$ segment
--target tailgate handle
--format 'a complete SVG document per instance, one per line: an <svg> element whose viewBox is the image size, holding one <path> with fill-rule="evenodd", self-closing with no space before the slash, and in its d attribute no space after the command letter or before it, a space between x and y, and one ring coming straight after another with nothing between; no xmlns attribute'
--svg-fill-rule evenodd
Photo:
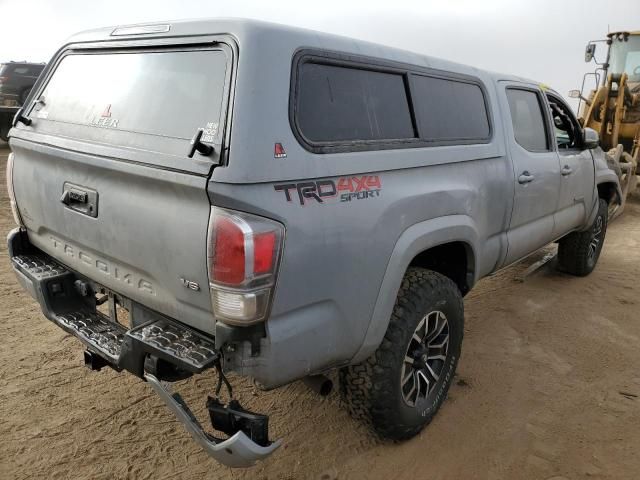
<svg viewBox="0 0 640 480"><path fill-rule="evenodd" d="M79 213L96 218L98 214L98 193L94 190L93 190L66 182L63 186L63 193L60 200L66 207Z"/></svg>
<svg viewBox="0 0 640 480"><path fill-rule="evenodd" d="M65 189L61 198L61 202L68 206L69 206L73 203L79 203L86 204L88 200L88 196L87 192L82 191L75 189Z"/></svg>

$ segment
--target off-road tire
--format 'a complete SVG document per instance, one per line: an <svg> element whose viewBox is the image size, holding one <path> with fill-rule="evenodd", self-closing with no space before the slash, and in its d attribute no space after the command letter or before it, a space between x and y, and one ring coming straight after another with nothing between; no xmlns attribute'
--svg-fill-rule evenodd
<svg viewBox="0 0 640 480"><path fill-rule="evenodd" d="M460 355L463 334L464 316L462 297L458 287L448 278L438 273L420 268L409 268L403 280L394 306L389 325L381 344L371 357L359 364L343 368L340 372L340 389L343 400L352 416L370 425L382 439L404 440L415 436L431 421L446 398ZM427 397L412 407L405 402L401 388L401 372L409 344L418 324L433 311L442 311L449 325L449 346L438 381Z"/></svg>
<svg viewBox="0 0 640 480"><path fill-rule="evenodd" d="M592 225L588 230L580 232L573 232L560 240L558 248L558 270L567 273L578 276L585 276L592 272L596 265L604 243L608 221L608 205L607 201L599 198L598 212ZM590 247L596 235L600 236L599 237L598 245L592 255Z"/></svg>

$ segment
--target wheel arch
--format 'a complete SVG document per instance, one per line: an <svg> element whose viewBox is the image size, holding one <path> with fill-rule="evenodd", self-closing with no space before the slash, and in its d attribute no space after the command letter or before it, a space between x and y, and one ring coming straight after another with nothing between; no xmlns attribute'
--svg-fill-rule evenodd
<svg viewBox="0 0 640 480"><path fill-rule="evenodd" d="M619 206L622 202L622 193L618 182L610 181L604 181L597 184L598 197L606 200L608 204L610 204L615 201Z"/></svg>
<svg viewBox="0 0 640 480"><path fill-rule="evenodd" d="M471 245L465 241L457 240L429 247L415 255L407 267L419 267L435 271L451 279L458 287L463 296L466 295L473 285L474 281L475 267L475 257L473 249Z"/></svg>
<svg viewBox="0 0 640 480"><path fill-rule="evenodd" d="M451 278L463 294L467 293L473 286L477 278L477 258L478 232L474 221L466 215L451 215L421 222L410 227L403 232L398 239L389 260L378 294L367 332L359 349L350 362L357 363L368 357L379 345L386 331L401 282L408 268L412 266L428 268ZM455 261L443 261L452 257Z"/></svg>
<svg viewBox="0 0 640 480"><path fill-rule="evenodd" d="M594 204L586 221L585 229L590 227L595 220L598 210L598 203L599 199L603 199L607 202L611 209L612 204L618 205L615 209L622 208L624 201L624 195L621 189L617 176L611 172L611 175L601 176L597 181L595 188Z"/></svg>

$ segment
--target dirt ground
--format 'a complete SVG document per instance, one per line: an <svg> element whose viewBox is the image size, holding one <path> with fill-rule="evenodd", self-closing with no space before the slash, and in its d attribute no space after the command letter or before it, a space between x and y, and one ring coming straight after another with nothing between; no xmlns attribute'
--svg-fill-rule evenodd
<svg viewBox="0 0 640 480"><path fill-rule="evenodd" d="M271 414L271 436L284 438L284 444L271 458L249 470L229 470L206 457L147 384L129 375L107 369L95 374L83 367L81 343L46 320L35 303L18 285L11 270L4 241L0 245L0 479L228 478L287 479L311 478L450 479L568 479L589 478L632 479L640 477L640 317L638 286L640 275L640 200L635 198L624 215L611 225L597 271L587 278L573 278L546 268L519 284L515 279L539 255L480 282L466 300L466 328L462 359L449 398L433 423L415 439L401 444L377 441L341 408L337 392L321 400L299 382L272 392L256 392L246 380L234 379L240 397L250 408ZM214 387L213 373L183 381L177 387L204 421L204 400ZM13 225L4 180L7 150L0 150L0 232L2 239Z"/></svg>

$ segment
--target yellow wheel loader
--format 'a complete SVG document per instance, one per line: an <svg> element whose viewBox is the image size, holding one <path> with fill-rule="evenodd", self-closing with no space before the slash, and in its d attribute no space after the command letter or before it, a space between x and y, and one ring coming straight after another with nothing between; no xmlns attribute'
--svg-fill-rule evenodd
<svg viewBox="0 0 640 480"><path fill-rule="evenodd" d="M638 163L640 159L640 31L608 33L606 40L589 41L585 50L585 61L596 63L596 71L587 73L583 78L581 90L573 90L568 93L571 98L579 98L579 120L584 127L590 127L599 133L601 146L608 154L608 161L619 177L623 196L620 207L611 215L616 216L622 213L628 194L636 189L638 182ZM596 48L599 43L606 44L606 56L603 62L598 61L595 56ZM591 78L594 82L594 88L585 96L585 87Z"/></svg>

